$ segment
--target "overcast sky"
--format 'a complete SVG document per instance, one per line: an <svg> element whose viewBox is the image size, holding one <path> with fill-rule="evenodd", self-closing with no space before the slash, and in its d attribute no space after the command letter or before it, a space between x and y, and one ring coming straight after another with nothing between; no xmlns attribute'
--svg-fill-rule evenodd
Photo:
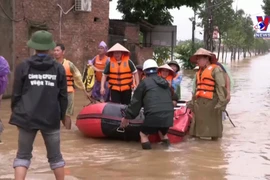
<svg viewBox="0 0 270 180"><path fill-rule="evenodd" d="M193 12L190 8L183 6L179 9L181 10L175 9L170 10L171 13L174 17L174 25L177 25L177 40L184 40L191 39L192 34L191 29L192 31L192 25L189 19L189 18L193 16ZM263 0L234 0L233 6L234 8L238 7L238 9L242 9L244 10L246 14L250 14L255 25L257 21L255 17L260 15L264 16L263 10L261 8L262 3L263 5ZM114 0L110 2L110 19L120 19L122 18L122 14L116 10L117 2L117 0ZM202 39L203 38L201 34L200 35L201 28L197 27L195 33L196 38Z"/></svg>

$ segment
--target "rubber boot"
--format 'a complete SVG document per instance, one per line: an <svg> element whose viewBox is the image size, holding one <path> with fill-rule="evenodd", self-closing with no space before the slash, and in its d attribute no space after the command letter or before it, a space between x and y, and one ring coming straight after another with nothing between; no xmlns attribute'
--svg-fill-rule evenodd
<svg viewBox="0 0 270 180"><path fill-rule="evenodd" d="M166 147L169 147L171 145L169 139L163 139L162 141L161 139L161 144Z"/></svg>
<svg viewBox="0 0 270 180"><path fill-rule="evenodd" d="M142 147L143 148L141 149L148 150L152 149L151 144L150 142L143 142L145 143L141 143Z"/></svg>

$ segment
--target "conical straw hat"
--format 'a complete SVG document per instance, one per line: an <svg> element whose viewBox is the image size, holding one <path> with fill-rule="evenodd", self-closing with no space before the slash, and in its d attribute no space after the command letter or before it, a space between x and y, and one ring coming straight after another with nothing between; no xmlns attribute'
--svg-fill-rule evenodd
<svg viewBox="0 0 270 180"><path fill-rule="evenodd" d="M175 76L176 75L174 71L168 64L165 64L163 65L158 68L158 72L161 72L162 69L166 69L169 70L169 75Z"/></svg>
<svg viewBox="0 0 270 180"><path fill-rule="evenodd" d="M107 52L107 54L110 58L113 54L113 52L119 51L125 53L127 53L129 56L130 52L130 51L120 44L118 43L115 44L115 45L110 48Z"/></svg>
<svg viewBox="0 0 270 180"><path fill-rule="evenodd" d="M208 56L212 59L210 59L211 63L215 64L218 60L217 59L215 54L203 48L199 48L195 53L194 55L190 57L190 62L196 64L197 64L197 56Z"/></svg>

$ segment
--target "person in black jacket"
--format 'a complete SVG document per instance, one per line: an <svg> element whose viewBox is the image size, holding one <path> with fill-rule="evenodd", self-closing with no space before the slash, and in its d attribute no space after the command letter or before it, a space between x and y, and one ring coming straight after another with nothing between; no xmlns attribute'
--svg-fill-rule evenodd
<svg viewBox="0 0 270 180"><path fill-rule="evenodd" d="M19 64L16 69L13 89L11 106L12 112L9 123L18 127L19 133L17 154L13 164L15 171L15 180L25 179L26 174L29 167L32 156L33 144L38 130L40 130L44 140L47 151L47 157L50 164L50 168L54 171L55 176L57 180L64 180L64 170L65 162L63 159L60 149L60 122L64 119L67 106L67 85L65 71L64 67L48 55L49 50L55 48L55 43L53 40L52 34L46 31L38 31L33 34L31 38L27 43L28 47L32 48L36 50L36 54Z"/></svg>
<svg viewBox="0 0 270 180"><path fill-rule="evenodd" d="M144 62L143 66L143 70L146 76L146 78L141 81L135 91L131 102L123 112L124 116L121 123L121 127L125 127L129 124L127 119L133 119L137 117L142 107L144 107L144 112L145 118L141 130L140 134L142 147L144 149L151 149L151 145L147 135L159 133L161 137L162 142L166 145L170 145L167 133L170 127L173 126L174 110L174 106L172 100L172 93L168 82L164 79L157 75L157 71L158 67L157 62L151 59L149 59Z"/></svg>

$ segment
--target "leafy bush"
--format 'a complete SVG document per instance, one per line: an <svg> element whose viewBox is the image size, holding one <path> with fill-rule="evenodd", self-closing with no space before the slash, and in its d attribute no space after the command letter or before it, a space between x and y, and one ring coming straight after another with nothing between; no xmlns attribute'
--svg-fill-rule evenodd
<svg viewBox="0 0 270 180"><path fill-rule="evenodd" d="M181 68L186 69L194 69L195 67L195 65L190 62L190 58L194 53L196 50L202 47L203 47L203 42L199 41L196 41L194 44L194 51L192 48L192 42L189 40L180 44L176 47L175 52L178 54L177 59L181 59L179 60L183 63Z"/></svg>

